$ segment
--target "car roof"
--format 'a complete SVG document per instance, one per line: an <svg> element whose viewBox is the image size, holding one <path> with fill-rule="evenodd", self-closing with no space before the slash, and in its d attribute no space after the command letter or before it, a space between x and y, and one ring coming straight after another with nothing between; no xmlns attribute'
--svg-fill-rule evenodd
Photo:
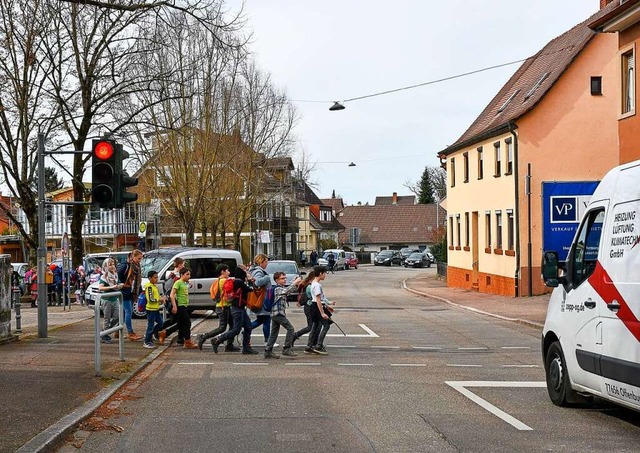
<svg viewBox="0 0 640 453"><path fill-rule="evenodd" d="M292 260L269 260L268 263L293 263L297 264L296 261Z"/></svg>

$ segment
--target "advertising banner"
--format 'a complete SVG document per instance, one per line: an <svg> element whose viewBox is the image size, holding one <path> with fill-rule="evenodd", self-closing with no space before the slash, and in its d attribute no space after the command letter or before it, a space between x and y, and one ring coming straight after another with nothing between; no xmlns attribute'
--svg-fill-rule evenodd
<svg viewBox="0 0 640 453"><path fill-rule="evenodd" d="M542 182L543 214L543 251L557 251L559 260L565 262L571 243L591 197L598 185L599 181L583 181L581 182Z"/></svg>

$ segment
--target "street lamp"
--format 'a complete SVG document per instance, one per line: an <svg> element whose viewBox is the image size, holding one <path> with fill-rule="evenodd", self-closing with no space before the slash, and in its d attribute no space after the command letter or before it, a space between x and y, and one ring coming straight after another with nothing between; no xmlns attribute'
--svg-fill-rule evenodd
<svg viewBox="0 0 640 453"><path fill-rule="evenodd" d="M345 106L339 102L337 101L335 101L333 105L328 109L331 111L345 110Z"/></svg>

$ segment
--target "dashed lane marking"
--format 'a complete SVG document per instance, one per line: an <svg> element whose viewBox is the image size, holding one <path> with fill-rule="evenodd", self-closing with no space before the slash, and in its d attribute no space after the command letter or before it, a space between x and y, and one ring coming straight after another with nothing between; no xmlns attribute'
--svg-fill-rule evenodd
<svg viewBox="0 0 640 453"><path fill-rule="evenodd" d="M391 367L426 367L426 364L422 363L406 363L402 364L390 364Z"/></svg>
<svg viewBox="0 0 640 453"><path fill-rule="evenodd" d="M465 387L503 388L542 388L546 387L546 382L506 381L445 381L445 383L459 392L489 412L515 427L517 430L533 430L533 429L490 403L472 392Z"/></svg>

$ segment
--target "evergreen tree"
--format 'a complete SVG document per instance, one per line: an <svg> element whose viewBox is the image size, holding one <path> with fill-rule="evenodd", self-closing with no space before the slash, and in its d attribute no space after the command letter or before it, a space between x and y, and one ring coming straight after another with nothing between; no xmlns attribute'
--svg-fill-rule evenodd
<svg viewBox="0 0 640 453"><path fill-rule="evenodd" d="M59 178L55 169L51 167L45 167L44 175L45 179L45 190L47 193L55 191L61 189L64 185L64 181L60 178Z"/></svg>
<svg viewBox="0 0 640 453"><path fill-rule="evenodd" d="M431 172L429 167L425 167L419 185L418 204L431 204L435 202L434 195L434 188L431 179Z"/></svg>

